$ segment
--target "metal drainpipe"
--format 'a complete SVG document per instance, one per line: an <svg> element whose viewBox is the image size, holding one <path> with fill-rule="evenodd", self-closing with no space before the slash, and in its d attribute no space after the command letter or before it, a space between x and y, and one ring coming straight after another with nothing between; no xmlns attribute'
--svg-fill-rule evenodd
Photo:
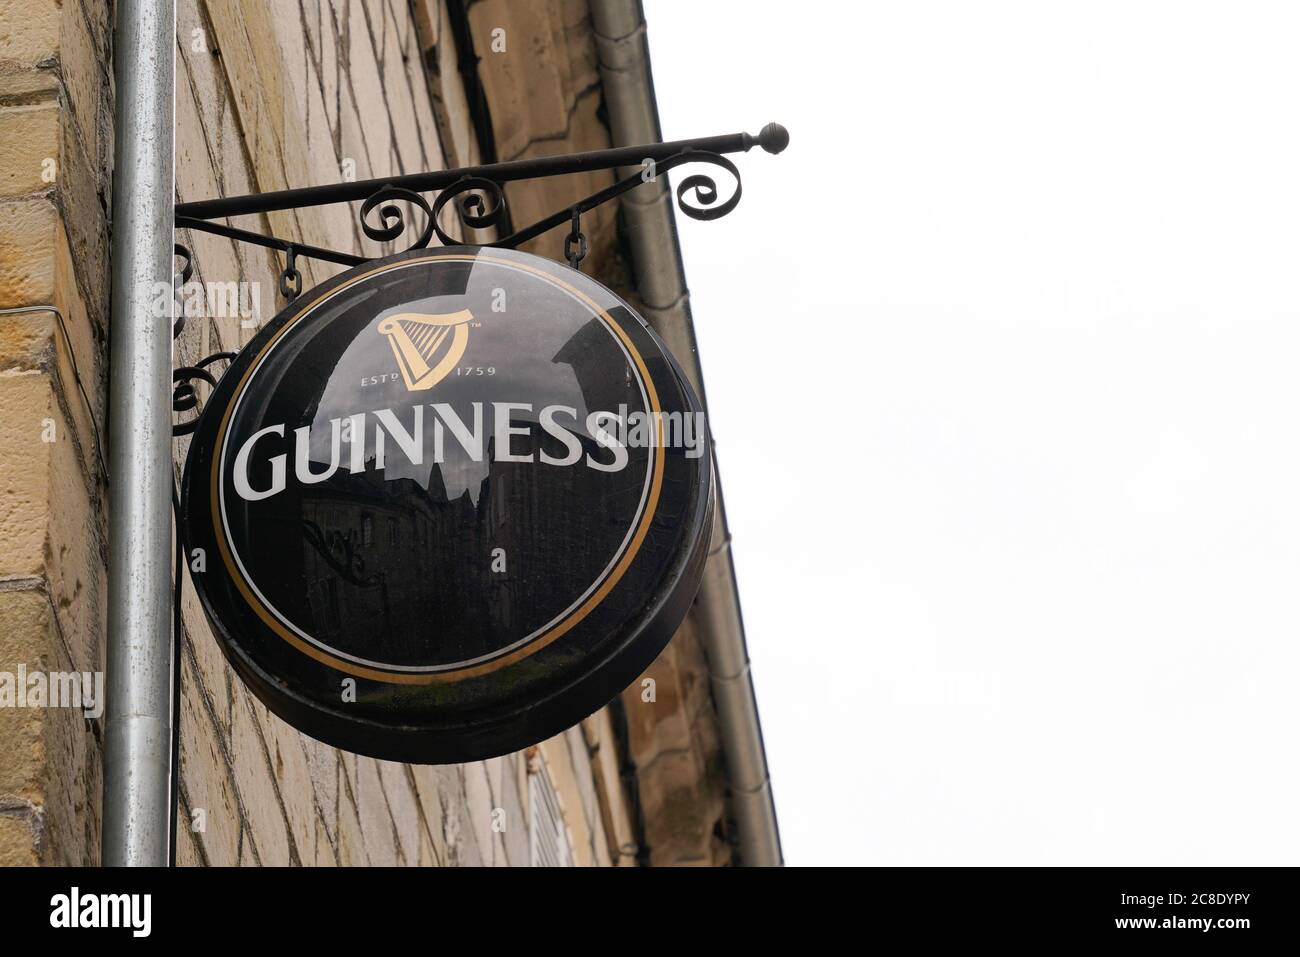
<svg viewBox="0 0 1300 957"><path fill-rule="evenodd" d="M740 862L748 866L778 866L784 863L745 641L720 483L711 554L695 605L696 619L709 664L711 687L718 714L738 832ZM622 206L637 285L649 321L666 341L704 401L705 397L671 198L666 181L660 180L655 188L642 187L622 197ZM645 35L645 23L639 0L589 0L614 147L662 140ZM625 177L638 170L620 170Z"/></svg>
<svg viewBox="0 0 1300 957"><path fill-rule="evenodd" d="M172 352L171 315L152 315L158 282L172 286L175 0L118 0L115 29L115 85L109 429L110 513L106 732L104 762L102 857L104 865L164 866L168 858L171 710L171 490L173 481L170 391Z"/></svg>

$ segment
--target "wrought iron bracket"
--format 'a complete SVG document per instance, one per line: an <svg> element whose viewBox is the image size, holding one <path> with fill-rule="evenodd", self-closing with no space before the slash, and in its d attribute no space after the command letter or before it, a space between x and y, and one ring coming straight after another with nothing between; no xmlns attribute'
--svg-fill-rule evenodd
<svg viewBox="0 0 1300 957"><path fill-rule="evenodd" d="M408 248L423 248L436 236L443 245L459 244L439 225L439 214L452 200L461 225L477 230L508 223L503 184L605 169L638 168L614 184L506 236L489 242L465 244L514 248L677 167L695 162L723 168L735 178L734 192L720 203L715 179L699 172L682 180L676 191L678 206L687 217L703 220L717 219L734 209L741 196L739 171L723 154L749 151L755 144L773 155L784 150L790 140L786 128L772 122L756 136L744 133L620 148L256 194L183 203L175 207L175 227L199 230L309 258L353 267L373 258L297 243L219 223L214 220L286 210L360 201L359 222L366 236L381 243L396 240L408 229L407 217L396 203L408 203L424 212L424 225ZM437 192L432 204L421 194ZM697 207L685 199L692 190ZM370 215L377 210L378 223L370 222Z"/></svg>
<svg viewBox="0 0 1300 957"><path fill-rule="evenodd" d="M286 257L279 279L279 291L288 300L302 292L302 278L295 261L302 257L348 266L360 265L375 258L294 242L232 226L216 220L294 209L359 202L358 221L364 235L378 242L396 242L413 225L399 203L420 209L424 222L406 249L426 248L435 237L441 244L514 248L565 223L571 226L564 243L565 260L576 270L588 253L588 241L581 229L582 215L682 165L703 164L723 169L734 177L734 189L721 201L717 181L708 173L697 172L683 178L674 190L678 207L689 218L707 221L723 217L734 209L742 196L739 169L725 154L747 152L756 145L772 155L784 151L790 136L783 126L770 122L758 135L740 133L555 156L176 204L174 227L197 230L279 251ZM504 184L609 169L625 170L616 182L526 226L512 231L504 191ZM175 412L194 410L197 400L190 380L197 379L216 384L206 366L230 354L217 353L192 366L176 370ZM450 203L462 227L468 230L503 229L509 234L483 243L452 238L442 227L439 216ZM178 278L183 285L192 273L191 251L178 243L176 253L183 261ZM178 436L193 430L193 421L176 426ZM180 335L183 319L173 325L174 335ZM423 194L436 194L431 203Z"/></svg>

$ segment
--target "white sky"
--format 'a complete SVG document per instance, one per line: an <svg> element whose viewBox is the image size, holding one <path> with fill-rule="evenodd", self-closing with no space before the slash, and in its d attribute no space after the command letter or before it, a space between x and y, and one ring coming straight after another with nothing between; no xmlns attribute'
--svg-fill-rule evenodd
<svg viewBox="0 0 1300 957"><path fill-rule="evenodd" d="M1253 2L981 2L739 3L644 0L665 139L788 125L793 141L783 156L741 155L744 196L734 214L710 224L679 218L781 831L789 864L1294 864L1300 855L1300 442L1300 4Z"/></svg>

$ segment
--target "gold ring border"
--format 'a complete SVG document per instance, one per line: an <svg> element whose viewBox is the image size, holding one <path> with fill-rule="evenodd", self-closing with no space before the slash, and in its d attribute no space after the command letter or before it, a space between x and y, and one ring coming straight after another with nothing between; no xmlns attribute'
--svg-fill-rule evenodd
<svg viewBox="0 0 1300 957"><path fill-rule="evenodd" d="M279 338L326 301L359 281L405 265L412 260L403 260L360 274L329 291L276 333L257 354L240 380L223 414L214 448L211 483L211 499L214 529L222 559L242 595L262 621L299 651L320 662L348 674L388 683L416 685L451 682L488 674L540 651L582 621L608 594L626 572L644 540L654 515L663 484L664 456L656 453L649 499L637 529L622 558L600 586L585 602L554 628L506 656L466 668L434 673L395 673L358 665L326 653L284 628L252 593L229 552L220 518L218 494L222 444L235 405L254 369ZM486 261L524 270L567 290L586 304L622 339L639 370L656 418L656 450L663 448L661 408L654 383L640 353L620 325L584 293L559 278L524 263L491 256L427 256L431 260L474 262Z"/></svg>

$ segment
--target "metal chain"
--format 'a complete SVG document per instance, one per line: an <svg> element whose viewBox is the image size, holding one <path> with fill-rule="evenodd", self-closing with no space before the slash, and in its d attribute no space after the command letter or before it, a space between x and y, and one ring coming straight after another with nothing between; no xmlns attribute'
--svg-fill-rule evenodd
<svg viewBox="0 0 1300 957"><path fill-rule="evenodd" d="M588 247L587 240L580 227L580 210L575 207L572 211L571 230L564 242L564 255L570 266L575 269L580 269L580 264L586 257L588 253Z"/></svg>
<svg viewBox="0 0 1300 957"><path fill-rule="evenodd" d="M296 266L296 249L293 245L289 245L286 251L286 265L279 278L279 289L283 297L288 301L293 301L302 292L302 277Z"/></svg>

